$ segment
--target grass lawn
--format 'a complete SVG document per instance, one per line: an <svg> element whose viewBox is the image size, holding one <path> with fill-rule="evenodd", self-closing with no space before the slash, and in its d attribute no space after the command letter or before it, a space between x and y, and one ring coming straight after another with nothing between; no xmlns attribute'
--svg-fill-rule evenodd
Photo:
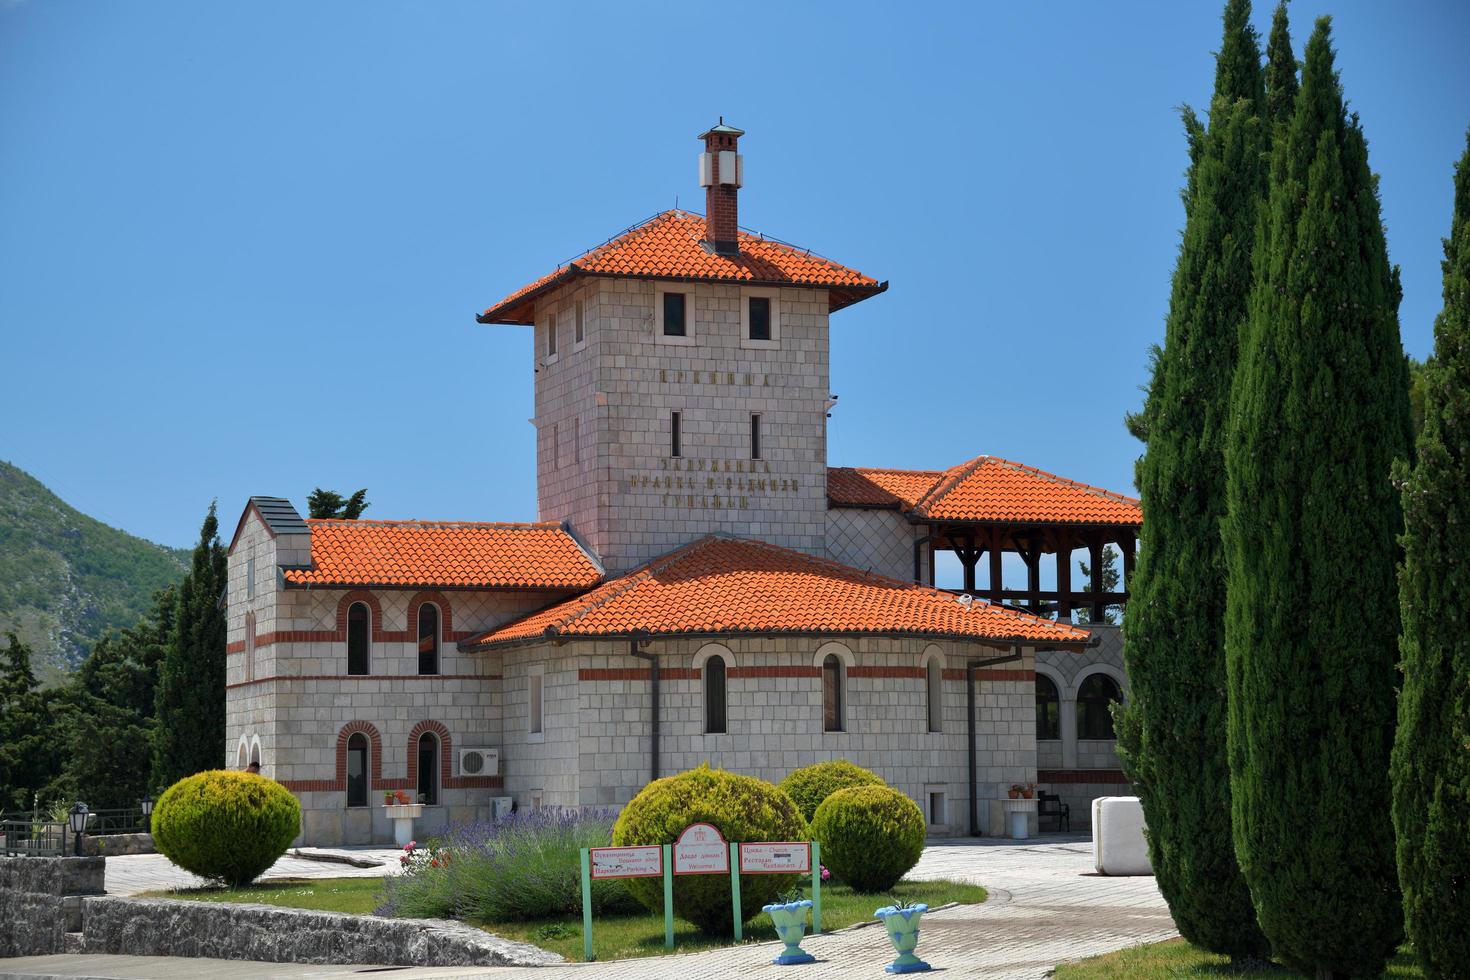
<svg viewBox="0 0 1470 980"><path fill-rule="evenodd" d="M1299 975L1274 963L1258 963L1236 966L1225 957L1203 951L1182 940L1178 940L1139 946L1061 966L1055 972L1056 980L1171 980L1188 977L1272 978L1276 980ZM1400 947L1383 976L1388 978L1423 978L1408 946Z"/></svg>
<svg viewBox="0 0 1470 980"><path fill-rule="evenodd" d="M374 878L339 878L329 879L274 881L241 889L205 888L153 892L145 896L202 901L268 904L289 907L360 914L370 914L378 903L382 881ZM908 902L923 902L933 907L954 902L971 904L985 901L985 888L954 881L902 881L891 893L882 895L858 894L842 884L822 888L823 920L828 931L873 919L873 910L891 903L890 894ZM662 914L645 913L594 917L595 959L608 960L664 954L664 928ZM581 914L546 919L474 924L496 935L525 942L559 954L571 961L581 961L583 950ZM675 952L687 952L733 945L733 937L702 936L691 925L675 918ZM775 941L774 929L766 915L760 914L745 926L745 942Z"/></svg>

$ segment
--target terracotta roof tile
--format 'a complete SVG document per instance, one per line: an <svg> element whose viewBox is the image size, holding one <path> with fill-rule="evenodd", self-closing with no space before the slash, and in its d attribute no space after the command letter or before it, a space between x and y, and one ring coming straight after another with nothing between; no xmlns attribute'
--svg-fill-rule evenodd
<svg viewBox="0 0 1470 980"><path fill-rule="evenodd" d="M762 542L707 536L580 596L461 644L461 648L485 648L557 638L731 634L904 634L993 641L997 643L1029 642L1074 646L1087 642L1086 630L974 600L964 605L952 594L866 572Z"/></svg>
<svg viewBox="0 0 1470 980"><path fill-rule="evenodd" d="M478 316L479 323L533 323L535 297L549 287L583 275L827 287L832 311L884 290L886 285L856 271L791 245L743 231L739 232L740 254L732 256L717 255L704 247L705 218L699 214L674 209L658 214L507 296Z"/></svg>
<svg viewBox="0 0 1470 980"><path fill-rule="evenodd" d="M830 506L887 508L903 510L911 509L943 475L943 471L834 467L827 470L827 494Z"/></svg>
<svg viewBox="0 0 1470 980"><path fill-rule="evenodd" d="M1141 502L1134 498L1060 477L1048 472L994 456L981 456L946 471L941 478L911 509L911 515L922 520L1068 523L1142 526Z"/></svg>
<svg viewBox="0 0 1470 980"><path fill-rule="evenodd" d="M288 586L460 587L494 589L588 589L602 581L600 568L562 525L554 523L496 523L309 519L312 566L282 571Z"/></svg>

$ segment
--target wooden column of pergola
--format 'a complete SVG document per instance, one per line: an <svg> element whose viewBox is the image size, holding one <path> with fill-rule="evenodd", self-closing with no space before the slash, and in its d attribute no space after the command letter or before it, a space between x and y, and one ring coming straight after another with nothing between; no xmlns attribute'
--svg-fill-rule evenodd
<svg viewBox="0 0 1470 980"><path fill-rule="evenodd" d="M979 522L964 524L930 524L929 540L931 552L951 550L963 566L963 591L1000 604L1016 605L1023 602L1032 610L1040 610L1044 604L1054 603L1060 616L1068 618L1075 607L1089 608L1093 622L1103 622L1107 606L1125 604L1128 592L1103 592L1101 578L1103 549L1110 544L1118 546L1123 555L1125 586L1134 569L1136 529L1130 526L1108 525L1074 525L1051 523L1013 523ZM1017 553L1027 568L1026 589L1006 589L1003 580L1003 554L1008 551ZM1087 548L1092 575L1087 591L1073 590L1071 553L1078 548ZM1040 586L1040 567L1043 556L1055 554L1057 584L1055 590L1043 591ZM990 587L979 590L976 571L983 555L989 556Z"/></svg>

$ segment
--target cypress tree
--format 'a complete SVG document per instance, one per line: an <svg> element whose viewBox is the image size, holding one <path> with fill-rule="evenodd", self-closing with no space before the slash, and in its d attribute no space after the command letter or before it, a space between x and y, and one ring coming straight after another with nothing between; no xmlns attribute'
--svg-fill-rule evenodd
<svg viewBox="0 0 1470 980"><path fill-rule="evenodd" d="M1266 116L1272 130L1283 128L1291 121L1298 89L1297 64L1291 47L1286 0L1280 0L1273 16L1273 22L1267 49L1267 65L1265 71L1266 101Z"/></svg>
<svg viewBox="0 0 1470 980"><path fill-rule="evenodd" d="M1467 149L1456 167L1452 234L1444 241L1443 309L1435 325L1435 357L1421 368L1424 390L1424 416L1413 473L1401 472L1405 527L1404 560L1400 575L1403 681L1392 771L1399 874L1408 933L1427 977L1460 977L1470 962L1470 725L1470 501L1470 136L1467 132Z"/></svg>
<svg viewBox="0 0 1470 980"><path fill-rule="evenodd" d="M226 615L220 604L226 585L226 553L218 538L216 507L212 502L193 553L191 569L178 588L178 604L171 637L160 668L157 684L152 774L155 786L161 788L196 772L220 767L225 756L225 665Z"/></svg>
<svg viewBox="0 0 1470 980"><path fill-rule="evenodd" d="M1388 768L1394 733L1398 616L1394 596L1400 505L1391 481L1392 464L1410 448L1407 376L1397 327L1398 277L1389 264L1375 185L1359 120L1346 114L1330 40L1330 18L1320 18L1309 42L1293 113L1272 146L1269 191L1255 246L1251 308L1241 339L1226 437L1227 515L1222 525L1227 563L1226 659L1229 696L1227 727L1235 846L1260 924L1276 956L1290 967L1321 977L1378 976L1401 936L1402 915L1394 863Z"/></svg>
<svg viewBox="0 0 1470 980"><path fill-rule="evenodd" d="M1226 509L1223 437L1239 330L1248 308L1255 223L1265 188L1263 111L1265 98L1259 48L1247 0L1227 4L1208 131L1192 130L1192 167L1186 194L1186 225L1173 281L1165 341L1149 388L1147 448L1137 470L1145 521L1123 629L1131 698L1117 729L1125 733L1124 761L1144 806L1155 878L1182 935L1197 946L1233 956L1263 956L1267 951L1232 845L1225 725L1224 562L1218 527Z"/></svg>

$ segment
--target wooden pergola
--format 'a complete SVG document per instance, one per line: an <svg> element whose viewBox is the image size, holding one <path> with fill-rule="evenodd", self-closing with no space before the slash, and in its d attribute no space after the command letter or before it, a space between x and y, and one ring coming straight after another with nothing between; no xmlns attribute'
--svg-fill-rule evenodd
<svg viewBox="0 0 1470 980"><path fill-rule="evenodd" d="M1100 573L1105 546L1116 545L1122 553L1124 586L1133 575L1137 526L1130 524L1081 524L1046 522L1024 523L981 521L927 523L931 582L935 581L935 554L940 551L953 551L964 572L962 591L996 603L1025 606L1033 613L1052 606L1065 618L1076 608L1089 608L1093 622L1103 622L1106 606L1126 604L1128 592L1103 592ZM1002 558L1007 551L1017 553L1027 569L1026 588L1005 588ZM1072 589L1072 552L1086 547L1093 578L1088 589L1080 591ZM1056 561L1056 589L1041 590L1041 563L1049 555ZM989 587L982 589L977 585L977 570L983 558L989 561Z"/></svg>

